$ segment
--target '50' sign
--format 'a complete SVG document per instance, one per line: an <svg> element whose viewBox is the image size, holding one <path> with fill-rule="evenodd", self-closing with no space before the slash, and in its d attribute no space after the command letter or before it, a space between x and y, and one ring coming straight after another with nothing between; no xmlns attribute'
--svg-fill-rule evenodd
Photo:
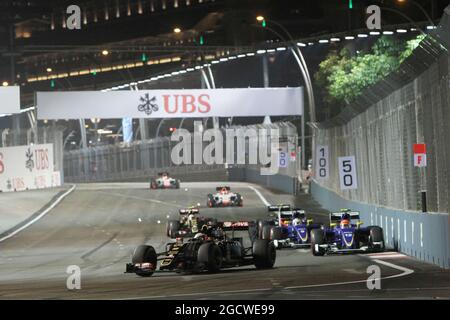
<svg viewBox="0 0 450 320"><path fill-rule="evenodd" d="M5 168L3 160L3 155L4 154L0 153L0 174L2 174L5 170Z"/></svg>

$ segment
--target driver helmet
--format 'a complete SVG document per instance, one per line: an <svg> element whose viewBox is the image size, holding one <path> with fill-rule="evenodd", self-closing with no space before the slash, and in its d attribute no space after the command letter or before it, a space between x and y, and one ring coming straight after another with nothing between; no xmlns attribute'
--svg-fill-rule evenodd
<svg viewBox="0 0 450 320"><path fill-rule="evenodd" d="M197 239L203 237L204 234L200 232L198 233L194 236L194 239Z"/></svg>
<svg viewBox="0 0 450 320"><path fill-rule="evenodd" d="M220 192L222 194L227 194L228 192L227 188L223 187Z"/></svg>
<svg viewBox="0 0 450 320"><path fill-rule="evenodd" d="M292 222L293 226L296 226L300 224L301 223L301 219L297 217L295 218L294 218Z"/></svg>
<svg viewBox="0 0 450 320"><path fill-rule="evenodd" d="M195 216L195 215L191 213L191 214L188 215L188 221L191 222L194 220Z"/></svg>
<svg viewBox="0 0 450 320"><path fill-rule="evenodd" d="M341 223L341 228L346 228L350 226L350 220L348 219L342 219L340 225Z"/></svg>

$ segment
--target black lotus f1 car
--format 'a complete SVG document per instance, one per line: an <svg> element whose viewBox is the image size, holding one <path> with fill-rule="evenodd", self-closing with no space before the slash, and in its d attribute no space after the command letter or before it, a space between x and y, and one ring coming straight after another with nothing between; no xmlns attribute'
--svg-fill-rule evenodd
<svg viewBox="0 0 450 320"><path fill-rule="evenodd" d="M243 245L243 238L230 238L226 235L225 231L249 230L249 222L219 222L216 227L212 227L205 233L198 235L184 243L182 238L178 238L176 242L171 242L166 245L166 251L157 254L153 246L147 245L141 245L136 248L132 257L132 262L126 265L126 273L134 273L143 277L148 277L157 272L216 272L222 269L241 266L254 265L259 269L272 268L276 259L276 251L272 241L264 239L255 239L251 247L245 248Z"/></svg>
<svg viewBox="0 0 450 320"><path fill-rule="evenodd" d="M216 219L198 216L200 210L196 207L188 207L190 208L180 209L179 212L180 216L179 220L169 220L167 224L166 235L171 238L184 237L192 237L201 230L204 225L213 226L217 223Z"/></svg>

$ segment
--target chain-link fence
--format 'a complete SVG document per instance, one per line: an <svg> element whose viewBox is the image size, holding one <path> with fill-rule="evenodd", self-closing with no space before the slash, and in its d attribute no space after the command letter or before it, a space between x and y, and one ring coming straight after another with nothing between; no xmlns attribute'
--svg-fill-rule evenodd
<svg viewBox="0 0 450 320"><path fill-rule="evenodd" d="M285 163L280 166L277 162L277 174L294 177L300 168L297 142L298 138L295 126L287 122L280 123L264 124L224 128L220 128L222 139L222 156L217 162L216 151L212 153L214 159L210 158L211 154L205 151L210 142L196 139L195 135L191 135L190 147L191 153L189 164L176 165L171 156L172 150L179 141L171 141L169 137L163 137L142 141L137 141L129 145L109 145L65 152L64 157L64 175L67 182L125 181L147 181L149 176L155 175L159 172L168 171L172 174L180 176L188 180L199 180L204 179L227 180L226 169L232 167L247 167L258 171L262 166L260 162L250 165L253 149L248 145L258 143L257 138L250 133L261 133L263 129L270 146L271 136L270 129L277 129L279 137L278 145L286 155ZM243 152L240 156L238 150L239 139L244 142L245 147ZM227 138L227 129L231 129L235 135L231 140ZM232 162L227 152L230 148L232 140ZM195 162L194 156L196 152L201 154ZM243 163L239 163L238 159L242 159ZM271 155L268 149L266 154Z"/></svg>
<svg viewBox="0 0 450 320"><path fill-rule="evenodd" d="M427 199L426 204L429 212L450 212L450 57L450 20L447 12L436 31L426 38L397 71L365 91L360 99L335 118L319 125L315 132L315 145L329 146L329 178L325 180L316 179L319 184L333 190L345 199L357 201L399 209L420 211L421 207L421 191L426 190ZM356 160L358 188L353 190L341 190L339 179L338 157L355 155ZM428 161L425 168L414 167L413 156L413 147L414 143L426 143Z"/></svg>

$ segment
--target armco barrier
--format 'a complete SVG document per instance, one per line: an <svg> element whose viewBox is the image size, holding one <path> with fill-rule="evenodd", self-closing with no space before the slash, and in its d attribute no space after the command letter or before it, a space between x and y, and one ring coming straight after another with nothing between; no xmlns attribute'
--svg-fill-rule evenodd
<svg viewBox="0 0 450 320"><path fill-rule="evenodd" d="M383 227L386 244L388 248L392 248L423 261L429 262L440 266L444 268L450 268L450 239L449 235L450 229L450 215L446 214L426 213L407 211L382 207L344 199L332 191L312 182L311 185L311 194L324 208L333 211L342 208L349 208L353 210L360 211L362 220L368 225L378 225Z"/></svg>

